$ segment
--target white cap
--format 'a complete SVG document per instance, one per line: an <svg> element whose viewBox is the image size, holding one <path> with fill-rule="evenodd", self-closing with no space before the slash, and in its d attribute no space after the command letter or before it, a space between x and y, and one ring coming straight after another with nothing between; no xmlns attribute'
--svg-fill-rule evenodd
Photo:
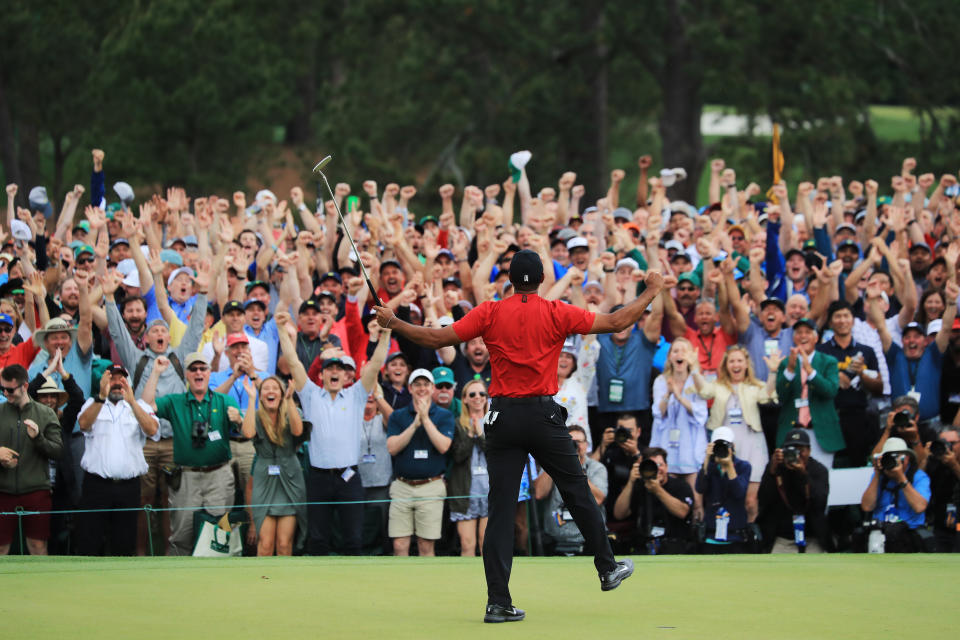
<svg viewBox="0 0 960 640"><path fill-rule="evenodd" d="M588 242L585 238L579 236L569 239L566 244L568 251L577 248L581 247L585 248L589 247Z"/></svg>
<svg viewBox="0 0 960 640"><path fill-rule="evenodd" d="M796 226L802 226L806 224L806 217L802 214L796 214L792 223Z"/></svg>
<svg viewBox="0 0 960 640"><path fill-rule="evenodd" d="M125 276L122 282L123 285L138 288L140 287L140 283L139 272L135 269Z"/></svg>
<svg viewBox="0 0 960 640"><path fill-rule="evenodd" d="M118 262L116 268L118 272L126 276L133 272L137 272L137 267L135 262L132 258L128 258Z"/></svg>
<svg viewBox="0 0 960 640"><path fill-rule="evenodd" d="M18 219L11 219L10 222L12 236L17 240L24 242L28 242L33 239L33 235L29 225Z"/></svg>
<svg viewBox="0 0 960 640"><path fill-rule="evenodd" d="M261 207L266 200L272 200L276 204L278 200L276 196L273 192L268 189L264 189L259 191L258 191L255 197L255 202L260 203Z"/></svg>
<svg viewBox="0 0 960 640"><path fill-rule="evenodd" d="M665 243L664 248L666 250L674 249L678 251L685 251L684 245L680 242L676 240L670 240Z"/></svg>
<svg viewBox="0 0 960 640"><path fill-rule="evenodd" d="M438 326L442 328L454 324L454 321L452 317L447 315L442 316L438 317L437 322Z"/></svg>
<svg viewBox="0 0 960 640"><path fill-rule="evenodd" d="M715 442L718 440L723 440L730 443L734 443L735 439L734 433L732 429L726 426L722 426L715 429L712 434L711 442Z"/></svg>
<svg viewBox="0 0 960 640"><path fill-rule="evenodd" d="M432 373L428 369L420 368L413 371L410 376L408 381L411 385L417 378L426 378L432 384L434 383L434 379Z"/></svg>
<svg viewBox="0 0 960 640"><path fill-rule="evenodd" d="M618 270L622 267L629 266L631 270L640 268L636 260L630 257L626 257L621 259L617 261L615 269Z"/></svg>
<svg viewBox="0 0 960 640"><path fill-rule="evenodd" d="M344 365L345 366L356 370L356 363L352 357L348 356L343 356L339 358Z"/></svg>
<svg viewBox="0 0 960 640"><path fill-rule="evenodd" d="M603 290L603 285L599 281L593 280L589 280L584 284L583 288L585 289L593 287L599 288L599 289Z"/></svg>
<svg viewBox="0 0 960 640"><path fill-rule="evenodd" d="M179 267L171 273L168 279L167 284L168 289L176 277L181 274L184 273L190 276L194 275L193 274L193 270L188 267Z"/></svg>
<svg viewBox="0 0 960 640"><path fill-rule="evenodd" d="M937 334L940 330L942 326L942 319L938 318L930 321L926 326L926 335L929 336Z"/></svg>

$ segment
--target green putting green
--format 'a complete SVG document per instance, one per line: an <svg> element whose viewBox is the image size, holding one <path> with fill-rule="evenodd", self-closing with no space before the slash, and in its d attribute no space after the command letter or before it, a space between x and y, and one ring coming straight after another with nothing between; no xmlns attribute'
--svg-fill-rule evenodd
<svg viewBox="0 0 960 640"><path fill-rule="evenodd" d="M525 622L484 626L485 586L480 558L286 558L188 559L170 558L106 559L8 557L0 561L0 613L4 638L261 638L450 638L456 640L477 637L522 638L692 638L719 639L876 638L903 634L940 639L954 634L952 615L960 556L932 555L814 555L804 556L672 557L636 558L636 574L613 592L602 593L590 558L517 558L510 586L517 606L528 610Z"/></svg>

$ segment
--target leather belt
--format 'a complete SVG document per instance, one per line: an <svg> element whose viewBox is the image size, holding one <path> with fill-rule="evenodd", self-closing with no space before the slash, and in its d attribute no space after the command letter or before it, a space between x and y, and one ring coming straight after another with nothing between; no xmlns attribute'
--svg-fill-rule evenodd
<svg viewBox="0 0 960 640"><path fill-rule="evenodd" d="M352 466L341 468L320 468L311 466L310 469L313 471L320 473L327 473L339 475L343 474L347 469L351 469L356 472L358 469L356 465L350 465Z"/></svg>
<svg viewBox="0 0 960 640"><path fill-rule="evenodd" d="M514 397L500 396L491 397L492 404L503 405L511 405L534 404L554 402L554 396L546 395L540 395L536 396Z"/></svg>
<svg viewBox="0 0 960 640"><path fill-rule="evenodd" d="M420 486L443 478L442 474L434 477L419 479L411 479L399 477L396 479L407 484L411 486Z"/></svg>
<svg viewBox="0 0 960 640"><path fill-rule="evenodd" d="M201 467L195 467L183 465L183 469L186 471L207 473L214 471L228 464L228 460L219 464Z"/></svg>

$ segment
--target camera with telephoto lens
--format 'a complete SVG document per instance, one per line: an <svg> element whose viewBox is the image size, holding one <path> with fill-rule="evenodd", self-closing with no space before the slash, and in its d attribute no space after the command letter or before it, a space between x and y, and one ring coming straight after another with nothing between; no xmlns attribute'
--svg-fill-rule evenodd
<svg viewBox="0 0 960 640"><path fill-rule="evenodd" d="M645 480L653 479L657 478L659 469L657 463L650 459L643 459L639 465L639 471L642 479Z"/></svg>
<svg viewBox="0 0 960 640"><path fill-rule="evenodd" d="M623 444L633 437L633 435L631 431L625 427L621 426L617 426L615 430L614 436L614 440L616 444L621 445Z"/></svg>
<svg viewBox="0 0 960 640"><path fill-rule="evenodd" d="M712 457L716 460L725 459L730 456L730 447L729 443L723 440L716 440L714 444Z"/></svg>
<svg viewBox="0 0 960 640"><path fill-rule="evenodd" d="M909 428L912 416L910 409L902 409L894 414L892 426L892 431L895 433L899 433L902 429Z"/></svg>
<svg viewBox="0 0 960 640"><path fill-rule="evenodd" d="M208 435L209 425L206 421L195 421L193 423L191 433L192 444L194 448L201 448L205 446Z"/></svg>
<svg viewBox="0 0 960 640"><path fill-rule="evenodd" d="M875 459L879 458L880 462L880 466L883 471L890 471L894 469L898 466L899 461L898 457L900 453L891 451L881 454L874 454Z"/></svg>
<svg viewBox="0 0 960 640"><path fill-rule="evenodd" d="M798 464L800 457L800 450L797 446L787 445L782 450L784 463L789 464Z"/></svg>
<svg viewBox="0 0 960 640"><path fill-rule="evenodd" d="M930 454L936 458L941 458L947 455L949 448L949 444L945 441L941 439L938 439L931 442L930 449Z"/></svg>

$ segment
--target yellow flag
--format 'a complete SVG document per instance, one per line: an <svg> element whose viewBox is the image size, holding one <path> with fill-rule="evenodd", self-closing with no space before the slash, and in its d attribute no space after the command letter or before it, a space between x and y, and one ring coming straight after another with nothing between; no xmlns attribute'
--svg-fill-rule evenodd
<svg viewBox="0 0 960 640"><path fill-rule="evenodd" d="M782 179L782 173L784 166L784 159L783 154L780 148L780 132L778 124L773 124L772 145L773 186L779 184ZM780 204L773 192L772 187L766 194L768 201L774 204Z"/></svg>

